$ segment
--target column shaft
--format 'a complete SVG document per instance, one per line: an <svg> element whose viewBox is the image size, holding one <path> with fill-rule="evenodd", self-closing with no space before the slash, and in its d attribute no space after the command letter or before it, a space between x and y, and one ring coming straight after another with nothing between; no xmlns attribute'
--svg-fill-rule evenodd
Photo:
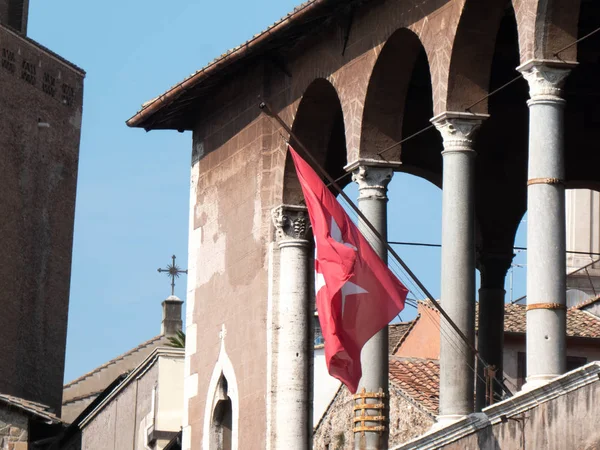
<svg viewBox="0 0 600 450"><path fill-rule="evenodd" d="M443 165L441 287L441 305L474 347L475 283L475 247L474 174L475 152L473 148L472 136L486 116L458 113L445 113L431 120L441 132L444 140ZM475 360L473 352L442 317L441 322L440 355L440 402L438 423L453 421L474 411L474 376Z"/></svg>
<svg viewBox="0 0 600 450"><path fill-rule="evenodd" d="M498 378L502 381L503 367L504 319L504 312L505 290L501 288L480 288L479 293L479 306L477 346L481 359L494 368ZM502 397L503 391L500 385L487 377L483 365L478 363L478 376L476 382L476 410L479 411L490 404L499 401ZM494 398L493 402L486 398L489 391L486 381L492 383L492 389Z"/></svg>
<svg viewBox="0 0 600 450"><path fill-rule="evenodd" d="M387 406L383 413L386 417L384 432L373 432L355 433L355 448L363 450L388 449L389 419L388 415L389 407L388 376L389 355L388 340L388 328L385 327L368 341L363 348L361 353L362 377L359 384L358 392L382 392L385 396L383 400L375 398L366 399L368 403L383 403ZM358 205L361 211L387 242L387 186L392 177L394 171L390 168L365 166L359 166L353 173L353 180L359 184L359 190ZM377 253L383 260L387 262L387 251L385 243L376 238L364 222L359 221L359 228ZM375 416L381 414L381 410L367 410L366 414ZM375 422L366 422L366 426L379 426L383 424Z"/></svg>
<svg viewBox="0 0 600 450"><path fill-rule="evenodd" d="M507 272L510 268L514 255L510 247L507 251L483 252L478 256L478 267L480 271L481 287L479 291L479 304L477 346L480 358L477 362L478 376L476 380L476 410L478 411L492 403L503 399L504 392L500 384L492 379L486 372L482 360L495 370L496 380L503 380L504 313L505 303L505 293L504 286ZM489 239L493 244L498 245L497 239ZM490 393L490 386L492 398L487 398Z"/></svg>
<svg viewBox="0 0 600 450"><path fill-rule="evenodd" d="M311 439L309 421L311 417L310 378L310 345L312 341L310 334L312 313L308 290L309 289L308 274L309 242L305 239L308 226L306 214L302 208L283 207L276 210L275 215L280 253L279 294L276 370L277 377L276 386L276 448L305 450L311 447Z"/></svg>
<svg viewBox="0 0 600 450"><path fill-rule="evenodd" d="M561 88L570 69L564 67L552 67L540 61L532 61L519 68L529 83L531 99L528 103L530 111L529 161L528 165L527 276L527 382L523 389L534 388L563 373L566 366L565 348L566 344L566 263L565 208L563 123L564 101L561 97Z"/></svg>

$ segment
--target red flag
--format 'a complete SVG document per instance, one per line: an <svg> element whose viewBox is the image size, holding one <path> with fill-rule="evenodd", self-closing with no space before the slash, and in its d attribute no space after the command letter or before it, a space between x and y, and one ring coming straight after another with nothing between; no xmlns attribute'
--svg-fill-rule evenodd
<svg viewBox="0 0 600 450"><path fill-rule="evenodd" d="M402 311L408 291L376 253L317 174L290 146L289 148L304 195L313 230L316 248L315 266L316 274L315 284L317 309L325 343L325 354L329 373L344 383L352 393L356 392L362 373L360 361L360 353L365 343Z"/></svg>

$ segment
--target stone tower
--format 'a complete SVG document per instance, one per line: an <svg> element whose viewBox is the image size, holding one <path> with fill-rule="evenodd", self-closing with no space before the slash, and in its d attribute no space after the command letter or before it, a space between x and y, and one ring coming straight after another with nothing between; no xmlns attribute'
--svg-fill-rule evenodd
<svg viewBox="0 0 600 450"><path fill-rule="evenodd" d="M29 4L29 0L0 0L0 23L8 27L25 35L27 31L27 25Z"/></svg>
<svg viewBox="0 0 600 450"><path fill-rule="evenodd" d="M592 254L600 254L600 192L579 188L578 190L567 190L566 195L567 250L571 251L584 252L581 254L567 253L567 273L570 274L567 278L568 299L569 307L590 297L600 294L600 262L594 263L600 256Z"/></svg>
<svg viewBox="0 0 600 450"><path fill-rule="evenodd" d="M0 341L3 347L0 362L0 392L45 404L60 413L64 366L71 267L71 259L82 106L84 71L25 36L27 27L28 0L0 0L0 181L0 241L2 252L2 269L0 273Z"/></svg>

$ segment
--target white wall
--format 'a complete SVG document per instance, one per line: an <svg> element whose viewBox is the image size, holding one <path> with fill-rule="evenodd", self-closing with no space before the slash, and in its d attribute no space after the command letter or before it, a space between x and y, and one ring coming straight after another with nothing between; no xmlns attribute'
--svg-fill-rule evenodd
<svg viewBox="0 0 600 450"><path fill-rule="evenodd" d="M314 349L314 386L313 419L313 427L317 424L339 388L341 384L338 380L330 376L327 370L324 351L323 347Z"/></svg>

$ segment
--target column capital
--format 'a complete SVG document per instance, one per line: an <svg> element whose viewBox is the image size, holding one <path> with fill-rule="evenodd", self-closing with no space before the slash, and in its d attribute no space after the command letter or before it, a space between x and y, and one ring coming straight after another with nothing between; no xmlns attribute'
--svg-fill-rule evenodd
<svg viewBox="0 0 600 450"><path fill-rule="evenodd" d="M359 194L358 200L369 198L380 200L387 200L387 187L392 178L394 171L392 167L364 165L357 165L352 172L352 180L358 184Z"/></svg>
<svg viewBox="0 0 600 450"><path fill-rule="evenodd" d="M504 289L505 276L510 268L515 255L511 252L505 252L477 251L477 265L481 275L481 288L486 289Z"/></svg>
<svg viewBox="0 0 600 450"><path fill-rule="evenodd" d="M480 114L460 112L444 112L432 118L431 121L442 135L444 146L444 153L451 152L474 152L473 147L473 142L474 136L483 121L490 116L486 114Z"/></svg>
<svg viewBox="0 0 600 450"><path fill-rule="evenodd" d="M281 244L285 241L295 240L299 242L303 241L308 242L307 239L309 232L309 228L310 224L306 207L293 205L280 205L272 210L272 217L276 232L276 240Z"/></svg>
<svg viewBox="0 0 600 450"><path fill-rule="evenodd" d="M577 66L577 62L566 62L551 60L532 59L516 68L528 82L530 90L530 97L533 102L539 101L564 102L562 89L571 69Z"/></svg>

